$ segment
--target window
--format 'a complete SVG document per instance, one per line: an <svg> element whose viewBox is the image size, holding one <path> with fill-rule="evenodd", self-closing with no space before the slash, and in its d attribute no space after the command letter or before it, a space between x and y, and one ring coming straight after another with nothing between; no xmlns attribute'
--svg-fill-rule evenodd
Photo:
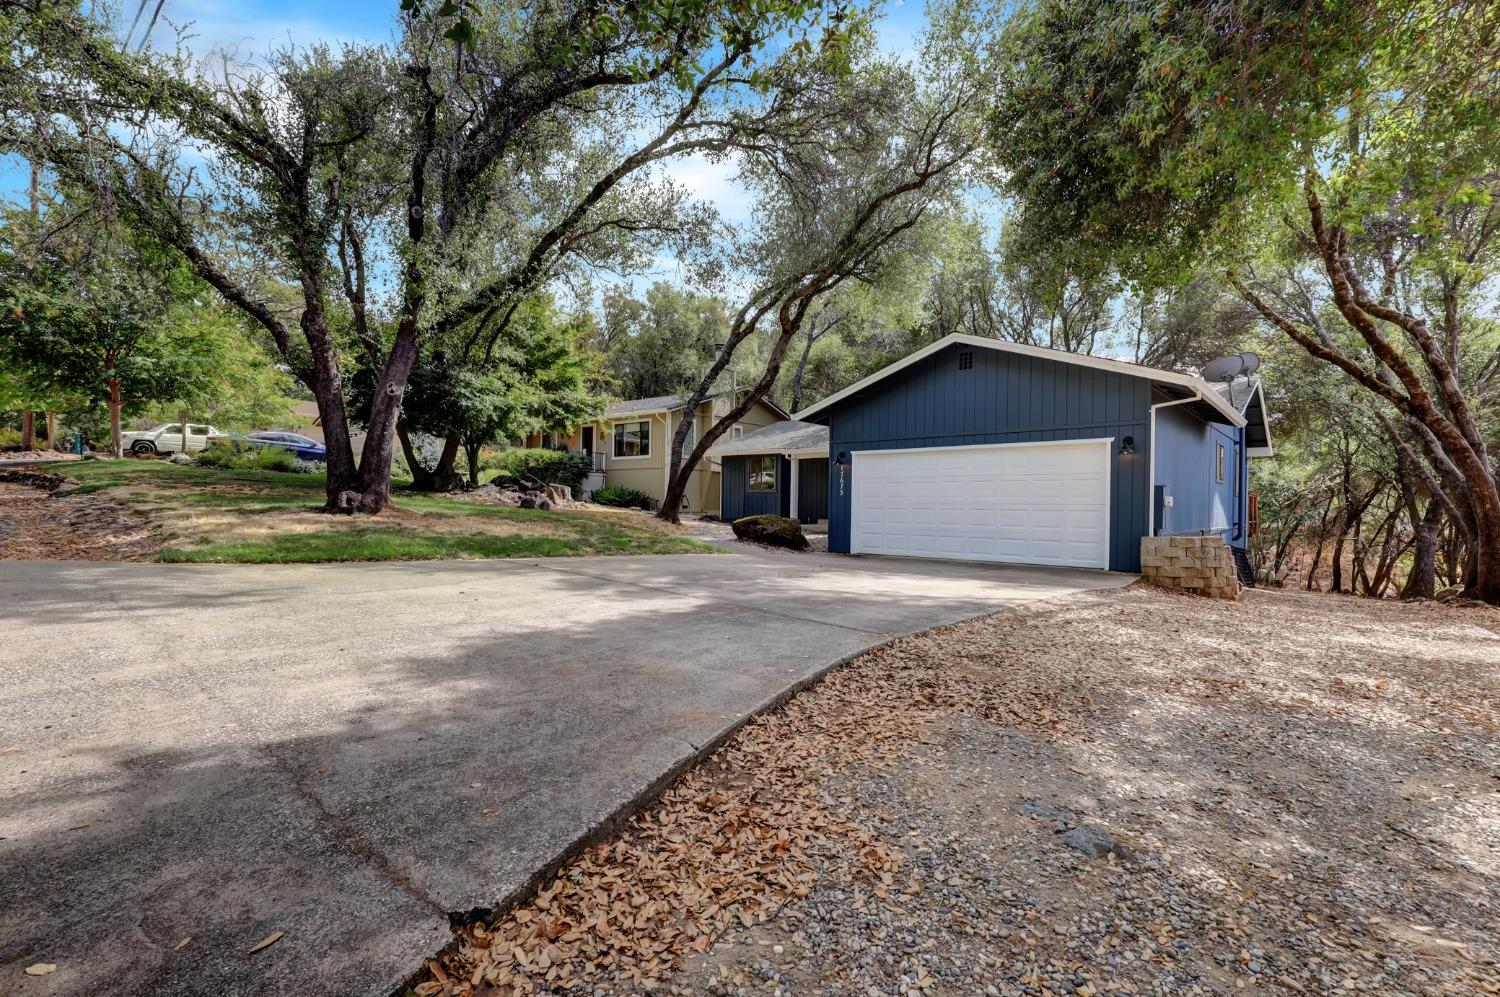
<svg viewBox="0 0 1500 997"><path fill-rule="evenodd" d="M740 425L733 425L731 432L732 439L740 439L743 435L743 427Z"/></svg>
<svg viewBox="0 0 1500 997"><path fill-rule="evenodd" d="M969 370L973 369L974 363L974 355L972 351L964 351L959 353L958 358L958 369L963 370Z"/></svg>
<svg viewBox="0 0 1500 997"><path fill-rule="evenodd" d="M190 435L199 436L204 436L209 435L210 427L203 425L197 425L189 424L189 431Z"/></svg>
<svg viewBox="0 0 1500 997"><path fill-rule="evenodd" d="M173 435L180 434L180 424L167 424L157 428L161 434L171 434Z"/></svg>
<svg viewBox="0 0 1500 997"><path fill-rule="evenodd" d="M696 422L690 419L687 424L688 427L683 439L682 448L682 452L686 454L690 453L696 442Z"/></svg>
<svg viewBox="0 0 1500 997"><path fill-rule="evenodd" d="M1225 481L1225 447L1221 444L1216 444L1216 479L1219 483Z"/></svg>
<svg viewBox="0 0 1500 997"><path fill-rule="evenodd" d="M754 492L762 492L775 491L777 487L776 479L778 458L774 455L767 456L753 456L748 459L748 490Z"/></svg>
<svg viewBox="0 0 1500 997"><path fill-rule="evenodd" d="M641 457L649 455L650 445L650 424L646 421L619 423L614 426L614 448L613 453L616 458Z"/></svg>

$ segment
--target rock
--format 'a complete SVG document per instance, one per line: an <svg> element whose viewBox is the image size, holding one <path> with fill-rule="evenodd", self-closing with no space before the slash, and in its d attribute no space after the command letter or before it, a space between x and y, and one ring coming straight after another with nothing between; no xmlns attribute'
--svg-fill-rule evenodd
<svg viewBox="0 0 1500 997"><path fill-rule="evenodd" d="M483 499L511 507L519 507L521 500L521 492L511 489L499 488L492 484L485 484L475 491Z"/></svg>
<svg viewBox="0 0 1500 997"><path fill-rule="evenodd" d="M169 463L180 466L185 466L195 464L194 458L185 453L179 452L173 454L168 460Z"/></svg>
<svg viewBox="0 0 1500 997"><path fill-rule="evenodd" d="M1017 810L1024 815L1050 819L1062 818L1067 816L1057 809L1047 804L1028 800L1018 805Z"/></svg>
<svg viewBox="0 0 1500 997"><path fill-rule="evenodd" d="M808 543L799 523L792 519L769 515L754 515L735 520L732 525L735 536L743 540L800 550L807 549Z"/></svg>
<svg viewBox="0 0 1500 997"><path fill-rule="evenodd" d="M1462 594L1463 590L1463 586L1452 586L1436 591L1434 598L1440 602L1447 602L1459 598Z"/></svg>
<svg viewBox="0 0 1500 997"><path fill-rule="evenodd" d="M1108 833L1098 828L1088 825L1081 825L1061 833L1057 837L1063 844L1089 857L1100 858L1113 854L1123 856L1126 850Z"/></svg>
<svg viewBox="0 0 1500 997"><path fill-rule="evenodd" d="M544 489L546 498L552 503L553 507L564 508L573 504L573 497L570 489L566 485L552 484L547 484Z"/></svg>
<svg viewBox="0 0 1500 997"><path fill-rule="evenodd" d="M552 501L541 491L527 491L519 497L519 508L542 510L550 510L554 507Z"/></svg>

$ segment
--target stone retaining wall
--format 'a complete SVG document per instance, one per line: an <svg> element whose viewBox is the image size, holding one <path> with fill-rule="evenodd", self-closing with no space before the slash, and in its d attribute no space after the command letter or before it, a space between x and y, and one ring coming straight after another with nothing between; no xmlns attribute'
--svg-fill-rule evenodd
<svg viewBox="0 0 1500 997"><path fill-rule="evenodd" d="M1164 587L1179 589L1214 598L1239 600L1242 589L1229 546L1218 536L1177 536L1173 537L1144 537L1141 543L1141 573L1144 580Z"/></svg>

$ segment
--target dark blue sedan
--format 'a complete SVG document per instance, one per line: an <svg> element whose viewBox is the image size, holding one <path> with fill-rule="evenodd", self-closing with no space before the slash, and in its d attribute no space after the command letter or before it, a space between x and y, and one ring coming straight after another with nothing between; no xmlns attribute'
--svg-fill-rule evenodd
<svg viewBox="0 0 1500 997"><path fill-rule="evenodd" d="M326 462L326 449L324 445L310 438L295 433L268 431L247 433L243 440L254 445L279 447L293 452L299 459L318 462Z"/></svg>

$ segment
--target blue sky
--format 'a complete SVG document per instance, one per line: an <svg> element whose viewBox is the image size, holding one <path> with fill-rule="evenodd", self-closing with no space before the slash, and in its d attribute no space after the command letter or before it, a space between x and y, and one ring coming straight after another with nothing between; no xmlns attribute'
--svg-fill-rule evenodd
<svg viewBox="0 0 1500 997"><path fill-rule="evenodd" d="M169 37L175 28L187 29L193 50L229 49L243 59L251 60L272 48L291 42L298 45L352 41L386 42L392 38L399 0L329 0L317 4L292 0L165 0L157 39ZM748 219L749 204L734 185L728 167L716 167L698 159L674 164L670 172L701 199L714 203L729 222L742 222ZM926 20L921 2L908 0L887 0L881 22L882 47L898 53L911 47ZM15 159L0 158L0 197L17 198L24 195L27 174L24 165ZM121 6L133 13L137 0L120 0Z"/></svg>

